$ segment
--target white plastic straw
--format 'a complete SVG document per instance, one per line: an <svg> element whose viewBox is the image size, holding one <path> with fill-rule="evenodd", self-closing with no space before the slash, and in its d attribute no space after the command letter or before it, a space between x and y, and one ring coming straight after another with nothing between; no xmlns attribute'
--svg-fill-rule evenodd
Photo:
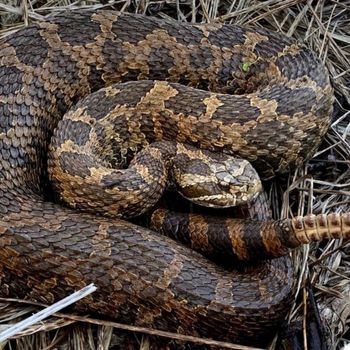
<svg viewBox="0 0 350 350"><path fill-rule="evenodd" d="M32 325L46 318L77 301L94 292L98 288L93 284L91 284L78 291L73 293L65 298L40 311L25 319L11 326L2 332L0 332L0 343L17 334Z"/></svg>

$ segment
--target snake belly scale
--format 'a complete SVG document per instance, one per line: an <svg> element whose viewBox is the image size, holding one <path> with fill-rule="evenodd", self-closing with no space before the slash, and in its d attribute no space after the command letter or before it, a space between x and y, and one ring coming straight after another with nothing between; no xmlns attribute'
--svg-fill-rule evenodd
<svg viewBox="0 0 350 350"><path fill-rule="evenodd" d="M310 157L319 144L329 125L333 98L327 72L315 55L284 36L262 29L249 29L217 23L198 26L109 11L67 12L30 26L2 40L0 48L0 293L50 303L92 282L98 286L98 291L77 303L76 310L94 312L128 323L183 333L239 342L255 343L272 333L284 317L293 293L294 274L290 259L280 258L231 271L226 271L169 239L122 220L105 218L68 209L47 200L47 152L49 140L62 115L76 102L97 89L132 80L163 80L162 85L178 91L164 102L167 115L161 125L156 115L141 132L149 140L167 138L166 129L172 129L178 141L244 158L250 161L265 179L292 169ZM137 105L148 91L136 96L131 90L129 95ZM182 93L182 88L172 83L191 85L190 93ZM208 88L212 93L198 93L192 88ZM124 93L125 101L120 103L128 109L128 96ZM210 133L209 140L202 141L201 136Z"/></svg>

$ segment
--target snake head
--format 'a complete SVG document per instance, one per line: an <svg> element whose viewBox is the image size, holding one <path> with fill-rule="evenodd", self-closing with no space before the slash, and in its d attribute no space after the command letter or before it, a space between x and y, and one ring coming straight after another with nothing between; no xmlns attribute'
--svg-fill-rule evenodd
<svg viewBox="0 0 350 350"><path fill-rule="evenodd" d="M262 189L261 181L256 171L248 161L220 154L214 154L210 152L202 152L204 156L190 159L186 161L175 162L173 169L173 177L179 192L182 196L196 204L207 207L222 208L231 207L247 203L255 198Z"/></svg>

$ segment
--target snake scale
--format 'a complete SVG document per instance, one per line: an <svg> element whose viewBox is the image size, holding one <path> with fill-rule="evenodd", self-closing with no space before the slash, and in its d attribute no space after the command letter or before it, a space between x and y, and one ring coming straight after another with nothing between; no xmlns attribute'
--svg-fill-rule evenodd
<svg viewBox="0 0 350 350"><path fill-rule="evenodd" d="M136 144L143 138L150 142L169 138L212 151L238 156L251 162L263 178L267 179L298 166L313 154L329 126L333 97L327 71L313 53L285 36L259 28L246 28L218 23L203 25L194 25L110 11L81 11L63 13L20 30L1 41L0 48L0 293L50 303L93 281L99 289L75 305L76 310L101 314L122 322L182 333L246 343L260 343L273 332L283 319L293 294L294 271L289 258L273 259L231 271L225 270L168 238L123 220L102 217L69 209L49 201L47 194L47 151L51 135L62 116L73 104L92 92L104 87L107 100L105 110L109 113L108 96L117 96L119 110L124 108L124 126L130 134L137 129ZM144 114L132 124L127 111L146 105L159 108L156 113ZM349 217L317 218L311 226L315 228L331 222L349 227ZM102 110L89 108L84 115L97 119ZM303 234L311 231L300 220L299 231ZM126 81L148 80L140 85ZM148 96L158 103L145 102ZM246 224L243 220L240 225L243 232ZM81 124L89 123L81 117Z"/></svg>

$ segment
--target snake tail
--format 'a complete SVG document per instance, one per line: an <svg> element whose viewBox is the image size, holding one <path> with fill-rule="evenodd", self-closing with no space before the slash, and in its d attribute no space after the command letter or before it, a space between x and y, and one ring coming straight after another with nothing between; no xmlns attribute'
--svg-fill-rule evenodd
<svg viewBox="0 0 350 350"><path fill-rule="evenodd" d="M285 235L289 234L301 244L306 244L312 241L320 241L326 239L331 239L350 238L350 212L344 213L334 213L314 215L300 216L294 218L290 220L282 220L279 224L283 229Z"/></svg>
<svg viewBox="0 0 350 350"><path fill-rule="evenodd" d="M206 216L195 214L176 213L165 209L158 209L152 213L151 228L156 231L178 240L204 255L215 260L226 261L247 261L280 257L286 255L292 249L311 242L326 239L350 237L350 213L337 213L301 216L290 219L264 221Z"/></svg>

